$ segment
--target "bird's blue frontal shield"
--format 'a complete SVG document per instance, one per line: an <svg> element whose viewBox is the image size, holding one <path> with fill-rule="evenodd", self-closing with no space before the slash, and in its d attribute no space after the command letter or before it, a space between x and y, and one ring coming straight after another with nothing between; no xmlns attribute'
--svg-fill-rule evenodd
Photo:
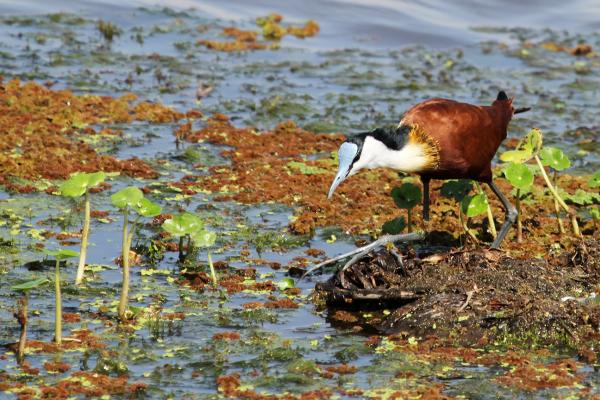
<svg viewBox="0 0 600 400"><path fill-rule="evenodd" d="M329 200L331 198L335 190L340 183L343 182L350 172L351 167L358 150L358 146L353 143L344 142L340 147L338 153L338 159L339 163L338 170L337 174L330 188L328 196Z"/></svg>

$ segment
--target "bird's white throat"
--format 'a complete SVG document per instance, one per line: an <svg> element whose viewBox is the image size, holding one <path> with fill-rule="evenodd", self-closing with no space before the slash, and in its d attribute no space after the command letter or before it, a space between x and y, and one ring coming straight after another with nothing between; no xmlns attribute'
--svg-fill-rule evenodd
<svg viewBox="0 0 600 400"><path fill-rule="evenodd" d="M364 168L370 169L382 167L390 168L404 172L418 172L424 170L429 163L429 160L423 144L417 143L407 143L401 150L394 150L389 148L382 142L370 136L367 136L363 145L360 159L355 164L353 170L357 171Z"/></svg>

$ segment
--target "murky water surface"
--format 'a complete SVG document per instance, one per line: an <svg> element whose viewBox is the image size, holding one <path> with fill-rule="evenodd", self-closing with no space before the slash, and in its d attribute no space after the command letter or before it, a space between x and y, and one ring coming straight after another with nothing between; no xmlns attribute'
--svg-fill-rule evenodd
<svg viewBox="0 0 600 400"><path fill-rule="evenodd" d="M0 1L0 74L6 80L16 78L52 83L53 89L68 88L79 94L119 95L131 91L142 99L161 102L183 111L198 107L206 116L215 111L230 115L234 124L267 129L288 118L314 131L350 132L396 121L410 105L429 97L447 97L477 103L490 103L501 88L515 96L516 107L531 106L534 110L513 120L509 135L518 138L535 125L543 130L547 141L565 150L574 161L571 173L588 173L600 167L598 108L600 104L600 59L547 50L539 44L549 42L572 47L583 41L600 50L600 12L596 2L510 2L508 7L466 1L447 6L442 2L347 1L259 2L189 1L175 1L170 8L156 7L150 2L72 2ZM174 252L152 267L134 268L131 305L143 308L161 305L163 313L184 312L183 321L148 320L130 337L105 327L97 311L115 309L121 274L113 261L120 251L119 214L110 206L109 193L93 196L93 209L112 210L108 221L93 223L88 260L94 267L93 291L78 291L66 285L64 311L82 313L83 322L66 325L66 330L85 326L104 338L113 356L101 351L67 352L61 358L75 369L93 369L108 356L128 367L130 380L147 382L149 398L216 398L216 376L240 373L243 382L265 393L296 392L329 387L370 390L412 389L444 382L446 394L486 398L527 396L494 380L503 369L448 362L430 364L413 355L366 348L364 335L333 328L307 298L315 282L299 281L301 307L295 310L247 309L242 304L266 299L266 293L247 291L225 297L210 291L198 292L172 282L179 274ZM181 207L202 214L219 234L216 258L238 268L256 266L259 280L281 281L286 273L247 260L257 258L286 265L315 247L332 256L355 247L351 240L335 229L319 231L314 237L290 237L286 229L292 211L274 204L255 207L213 202L207 193L184 199L175 193L155 195L170 213ZM8 287L17 280L49 273L49 269L29 270L24 264L44 258L33 246L39 239L40 221L55 220L48 229L77 231L80 221L68 201L44 194L18 195L0 194L2 253L0 296L0 343L7 344L18 338L18 327L11 313L16 297ZM115 127L124 130L125 141L95 143L96 149L121 158L136 156L153 163L158 159L170 161L159 165L160 181L174 181L189 173L205 173L184 157L188 146L199 152L203 166L226 164L216 148L207 144L176 146L173 135L174 125L138 123ZM278 11L291 23L313 18L321 24L321 34L305 40L284 38L280 49L228 54L211 51L195 44L199 38L219 38L221 28L232 25L253 30L255 17ZM53 294L48 288L31 293L30 338L49 341L53 331ZM313 365L351 363L359 372L328 380L310 371ZM121 27L123 33L108 46L95 28L98 16ZM0 358L0 372L17 373L12 352ZM241 341L213 341L213 334L227 331L240 332ZM41 367L52 355L29 355L31 367ZM598 379L589 366L582 386L598 385ZM569 395L569 388L536 393L539 397ZM113 179L113 189L147 182ZM207 97L196 99L197 88L204 85L215 88ZM74 267L63 268L67 282L72 282ZM151 232L143 230L139 245L146 245ZM415 379L398 379L400 372L410 372ZM65 377L59 374L43 378L49 383ZM24 381L36 386L36 378L24 377ZM56 243L50 238L44 244L51 249Z"/></svg>

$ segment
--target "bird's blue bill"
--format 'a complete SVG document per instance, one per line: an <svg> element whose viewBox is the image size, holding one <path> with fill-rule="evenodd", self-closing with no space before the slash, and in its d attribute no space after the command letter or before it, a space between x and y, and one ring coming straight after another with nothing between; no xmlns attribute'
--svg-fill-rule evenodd
<svg viewBox="0 0 600 400"><path fill-rule="evenodd" d="M338 153L338 160L339 162L338 171L334 180L329 190L328 199L330 199L338 185L345 180L349 173L353 162L358 150L358 146L353 143L344 142L340 147Z"/></svg>

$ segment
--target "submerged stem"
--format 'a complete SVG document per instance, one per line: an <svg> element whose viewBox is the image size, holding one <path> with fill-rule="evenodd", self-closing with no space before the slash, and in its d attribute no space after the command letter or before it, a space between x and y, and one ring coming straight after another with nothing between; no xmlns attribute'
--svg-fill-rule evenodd
<svg viewBox="0 0 600 400"><path fill-rule="evenodd" d="M181 236L179 238L179 248L178 246L179 252L179 261L182 262L185 258L185 254L184 256L183 249L184 238L185 237Z"/></svg>
<svg viewBox="0 0 600 400"><path fill-rule="evenodd" d="M210 251L207 251L207 255L209 267L210 268L211 276L213 282L213 286L217 287L218 283L216 275L216 274L212 260L212 257Z"/></svg>
<svg viewBox="0 0 600 400"><path fill-rule="evenodd" d="M557 192L555 188L552 184L547 174L541 161L537 155L533 156L536 161L543 177L550 191L558 203L570 216L573 229L575 235L581 238L581 235L577 221L576 215L568 206L560 196Z"/></svg>
<svg viewBox="0 0 600 400"><path fill-rule="evenodd" d="M20 326L20 333L19 344L17 354L17 361L20 366L24 360L25 348L26 348L27 334L28 307L28 294L26 290L21 297L17 302L18 306L18 319Z"/></svg>
<svg viewBox="0 0 600 400"><path fill-rule="evenodd" d="M87 251L89 235L90 225L90 204L89 191L85 191L85 198L84 221L83 225L79 263L78 265L75 282L76 285L80 285L83 280Z"/></svg>
<svg viewBox="0 0 600 400"><path fill-rule="evenodd" d="M118 309L118 316L121 321L126 321L126 312L128 308L129 277L129 247L130 243L128 231L128 211L126 208L123 213L124 217L122 239L122 252L121 259L123 272L122 289Z"/></svg>
<svg viewBox="0 0 600 400"><path fill-rule="evenodd" d="M55 330L55 334L54 341L60 346L62 342L62 300L61 296L60 275L60 261L57 257L55 268Z"/></svg>

